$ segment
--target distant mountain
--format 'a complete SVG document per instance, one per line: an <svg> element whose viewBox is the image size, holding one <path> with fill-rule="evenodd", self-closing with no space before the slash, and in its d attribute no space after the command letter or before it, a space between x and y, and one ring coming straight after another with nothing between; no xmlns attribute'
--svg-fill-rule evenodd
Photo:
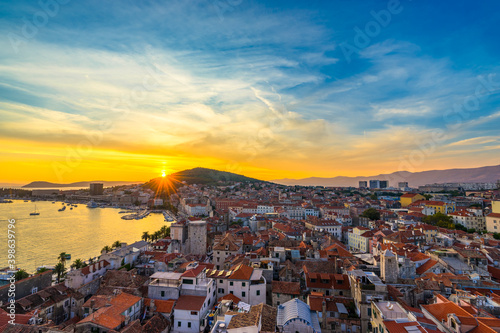
<svg viewBox="0 0 500 333"><path fill-rule="evenodd" d="M185 170L168 175L167 180L169 180L169 184L165 186L165 178L161 177L152 179L143 185L145 188L149 188L156 191L163 187L177 187L181 186L185 183L189 185L196 184L208 185L223 184L229 182L249 182L253 183L260 182L264 182L264 181L228 172L198 167L193 169Z"/></svg>
<svg viewBox="0 0 500 333"><path fill-rule="evenodd" d="M48 182L44 181L35 181L21 187L23 188L54 188L75 187L88 188L91 183L103 183L103 187L108 187L124 185L139 184L144 183L139 181L135 182L125 181L84 181L65 184Z"/></svg>
<svg viewBox="0 0 500 333"><path fill-rule="evenodd" d="M410 186L415 187L428 184L437 183L494 183L500 180L500 165L495 166L490 166L475 168L458 169L434 170L413 173L406 171L396 172L389 174L382 174L374 176L369 176L347 177L341 176L330 178L313 177L301 179L283 179L273 180L272 182L285 185L320 186L335 186L342 187L353 186L357 187L361 181L376 179L381 180L388 180L390 186L397 187L397 182L408 182Z"/></svg>

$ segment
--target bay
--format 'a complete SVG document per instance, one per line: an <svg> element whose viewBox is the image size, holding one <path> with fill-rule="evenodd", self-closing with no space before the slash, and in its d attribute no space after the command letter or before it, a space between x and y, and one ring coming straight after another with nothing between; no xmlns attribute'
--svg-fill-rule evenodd
<svg viewBox="0 0 500 333"><path fill-rule="evenodd" d="M61 202L56 201L53 205L51 201L25 202L21 200L13 200L13 203L0 203L0 268L6 267L8 258L7 234L9 219L15 219L16 261L16 267L24 269L30 273L34 273L37 267L44 265L56 265L59 253L64 252L71 254L71 263L76 259L87 260L91 257L99 256L102 248L113 243L118 240L129 244L140 240L144 231L155 232L165 225L169 226L170 222L165 222L162 214L153 213L141 220L125 220L121 219L120 209L110 208L89 208L84 204L79 204L71 210L69 206L62 212L57 211L62 207ZM35 209L35 203L40 215L29 216Z"/></svg>

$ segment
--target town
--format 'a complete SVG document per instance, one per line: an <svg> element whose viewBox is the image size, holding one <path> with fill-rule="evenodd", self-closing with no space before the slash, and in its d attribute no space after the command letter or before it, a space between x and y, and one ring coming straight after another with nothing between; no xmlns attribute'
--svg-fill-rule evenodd
<svg viewBox="0 0 500 333"><path fill-rule="evenodd" d="M143 239L131 244L122 243L106 249L92 261L66 263L64 255L60 256L61 264L69 266L53 279L54 271L47 269L15 282L15 321L11 321L9 286L0 287L0 323L2 332L124 332L211 332L215 333L250 332L379 333L500 332L500 184L431 184L412 189L405 181L392 184L383 180L361 181L358 187L287 186L266 182L235 182L213 185L185 183L164 195L139 185L130 185L112 189L94 183L87 191L65 191L64 200L74 201L91 200L97 205L135 206L142 211L161 210L170 224L156 235L143 234ZM32 198L50 200L61 197L61 193L48 190L33 190Z"/></svg>

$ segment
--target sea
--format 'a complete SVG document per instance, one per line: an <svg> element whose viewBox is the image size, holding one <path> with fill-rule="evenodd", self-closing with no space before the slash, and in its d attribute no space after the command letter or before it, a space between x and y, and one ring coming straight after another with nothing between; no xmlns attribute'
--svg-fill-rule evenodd
<svg viewBox="0 0 500 333"><path fill-rule="evenodd" d="M58 262L57 258L62 251L71 255L70 264L76 259L86 260L99 256L102 248L107 245L111 246L116 241L125 242L129 244L140 240L144 230L153 233L165 225L170 226L170 222L165 221L162 213L152 213L141 220L124 220L120 218L125 214L118 214L123 209L111 208L89 208L84 204L79 204L71 210L69 206L63 211L58 211L62 206L61 201L35 201L13 200L13 203L0 203L0 269L8 266L8 230L9 220L15 220L15 255L15 263L17 267L24 269L30 273L36 272L37 267L46 265L53 266ZM35 211L35 206L40 215L30 216L31 212Z"/></svg>

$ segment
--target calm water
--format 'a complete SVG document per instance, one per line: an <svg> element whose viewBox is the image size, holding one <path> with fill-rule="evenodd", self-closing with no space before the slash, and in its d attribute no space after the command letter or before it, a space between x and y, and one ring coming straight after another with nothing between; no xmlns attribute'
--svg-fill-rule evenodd
<svg viewBox="0 0 500 333"><path fill-rule="evenodd" d="M165 222L162 214L151 214L142 220L125 220L121 219L122 214L117 213L122 209L106 208L87 208L86 205L80 204L71 211L69 206L62 213L57 210L63 206L60 201L52 205L51 201L26 202L15 199L13 203L0 203L0 268L7 266L7 231L8 219L14 218L16 222L16 266L25 269L29 272L34 272L37 267L44 265L54 265L60 252L65 252L71 254L71 262L78 258L86 260L99 255L102 248L118 240L129 244L140 240L144 231L153 232L170 223ZM34 211L35 203L40 215L30 217L29 213Z"/></svg>

